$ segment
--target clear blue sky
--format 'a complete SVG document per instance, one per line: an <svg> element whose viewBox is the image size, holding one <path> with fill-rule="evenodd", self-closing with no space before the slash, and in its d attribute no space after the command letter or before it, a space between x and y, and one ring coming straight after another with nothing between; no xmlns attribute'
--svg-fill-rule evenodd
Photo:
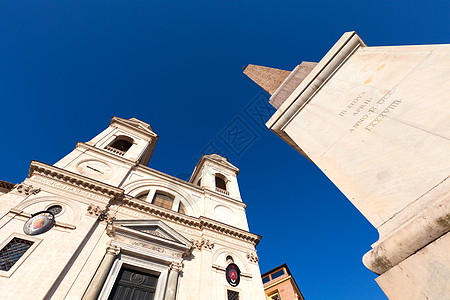
<svg viewBox="0 0 450 300"><path fill-rule="evenodd" d="M149 167L184 179L191 173L199 156L211 143L222 151L241 170L239 181L243 199L248 205L247 212L250 230L263 236L258 251L262 273L286 261L306 299L386 299L374 280L376 276L363 266L361 259L378 237L377 232L324 175L317 168L269 130L261 126L261 120L250 113L268 97L242 73L241 66L251 63L291 70L302 61L319 61L345 31L355 30L369 46L450 43L449 6L441 1L194 1L107 0L51 1L8 1L0 0L0 99L2 139L0 150L0 179L16 183L27 177L29 164L32 159L52 164L72 150L78 141L87 141L106 127L112 115L124 118L136 117L151 124L160 138ZM229 134L230 130L244 130L246 135L238 139Z"/></svg>

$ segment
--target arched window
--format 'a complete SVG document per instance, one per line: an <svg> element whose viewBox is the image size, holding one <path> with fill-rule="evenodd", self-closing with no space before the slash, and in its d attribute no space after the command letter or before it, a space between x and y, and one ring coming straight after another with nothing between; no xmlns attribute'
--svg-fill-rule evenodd
<svg viewBox="0 0 450 300"><path fill-rule="evenodd" d="M149 193L149 191L145 191L147 192L142 193L135 197L138 199L144 201L146 201Z"/></svg>
<svg viewBox="0 0 450 300"><path fill-rule="evenodd" d="M62 212L62 206L60 205L53 205L48 208L47 207L47 211L53 212L54 216L56 216Z"/></svg>
<svg viewBox="0 0 450 300"><path fill-rule="evenodd" d="M180 202L178 212L184 214L186 214L185 206Z"/></svg>
<svg viewBox="0 0 450 300"><path fill-rule="evenodd" d="M201 186L201 178L197 181L197 185L200 186Z"/></svg>
<svg viewBox="0 0 450 300"><path fill-rule="evenodd" d="M130 138L125 136L118 136L110 145L106 146L106 149L116 154L118 154L122 156L126 153L133 144L133 139Z"/></svg>
<svg viewBox="0 0 450 300"><path fill-rule="evenodd" d="M226 257L226 261L227 265L231 263L234 263L234 260L232 256L228 255Z"/></svg>
<svg viewBox="0 0 450 300"><path fill-rule="evenodd" d="M158 192L156 192L152 202L152 204L168 209L172 209L173 204L174 200L174 197L169 195Z"/></svg>
<svg viewBox="0 0 450 300"><path fill-rule="evenodd" d="M216 174L215 177L215 181L216 191L223 192L227 192L226 178L222 175L220 174Z"/></svg>

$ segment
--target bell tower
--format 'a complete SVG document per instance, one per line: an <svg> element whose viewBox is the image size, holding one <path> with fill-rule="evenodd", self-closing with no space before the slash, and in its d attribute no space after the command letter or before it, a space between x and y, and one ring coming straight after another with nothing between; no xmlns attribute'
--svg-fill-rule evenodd
<svg viewBox="0 0 450 300"><path fill-rule="evenodd" d="M239 169L233 165L225 158L217 154L203 155L195 168L191 177L190 182L208 190L224 194L236 200L242 201L237 180L237 176L239 172Z"/></svg>
<svg viewBox="0 0 450 300"><path fill-rule="evenodd" d="M112 117L109 127L104 130L94 138L85 143L79 142L74 150L55 164L55 166L106 183L113 185L118 186L123 182L130 170L138 164L147 165L155 148L158 138L150 125L135 118L127 119Z"/></svg>

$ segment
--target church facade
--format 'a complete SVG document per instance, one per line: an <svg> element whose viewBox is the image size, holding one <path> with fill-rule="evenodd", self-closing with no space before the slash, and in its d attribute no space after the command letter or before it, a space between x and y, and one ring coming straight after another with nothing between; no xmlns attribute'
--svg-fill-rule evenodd
<svg viewBox="0 0 450 300"><path fill-rule="evenodd" d="M149 124L133 118L129 120L113 117L108 128L86 143L78 143L73 151L53 165L32 160L27 179L0 197L0 294L2 299L187 299L265 299L255 247L262 237L249 232L245 211L246 205L241 199L237 179L239 169L217 154L206 155L201 158L188 182L179 179L147 167L158 138Z"/></svg>

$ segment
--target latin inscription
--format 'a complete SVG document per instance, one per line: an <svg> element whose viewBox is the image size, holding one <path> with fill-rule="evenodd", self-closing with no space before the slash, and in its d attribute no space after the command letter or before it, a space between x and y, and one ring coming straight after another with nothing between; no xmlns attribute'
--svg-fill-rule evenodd
<svg viewBox="0 0 450 300"><path fill-rule="evenodd" d="M182 257L182 253L176 252L160 247L144 242L139 241L120 236L116 236L115 239L116 240L132 246L144 248L150 250L172 256L177 257Z"/></svg>
<svg viewBox="0 0 450 300"><path fill-rule="evenodd" d="M245 247L250 247L248 246L253 244L250 242L244 242L239 240L235 238L230 237L223 234L218 234L214 232L208 232L208 236L210 236L216 239L217 240L221 240L226 242L227 243L236 244Z"/></svg>
<svg viewBox="0 0 450 300"><path fill-rule="evenodd" d="M64 190L68 191L84 196L88 198L94 199L102 201L107 201L110 199L108 198L99 196L83 190L72 186L68 185L52 180L41 177L34 177L33 180Z"/></svg>
<svg viewBox="0 0 450 300"><path fill-rule="evenodd" d="M363 128L368 131L370 131L378 125L394 110L402 103L402 99L396 99L392 96L396 93L395 88L391 90L379 100L375 102L372 97L366 97L364 92L359 95L350 102L338 115L342 117L351 115L358 120L348 129L352 133L359 128ZM369 120L369 124L365 126L362 124L366 124Z"/></svg>

